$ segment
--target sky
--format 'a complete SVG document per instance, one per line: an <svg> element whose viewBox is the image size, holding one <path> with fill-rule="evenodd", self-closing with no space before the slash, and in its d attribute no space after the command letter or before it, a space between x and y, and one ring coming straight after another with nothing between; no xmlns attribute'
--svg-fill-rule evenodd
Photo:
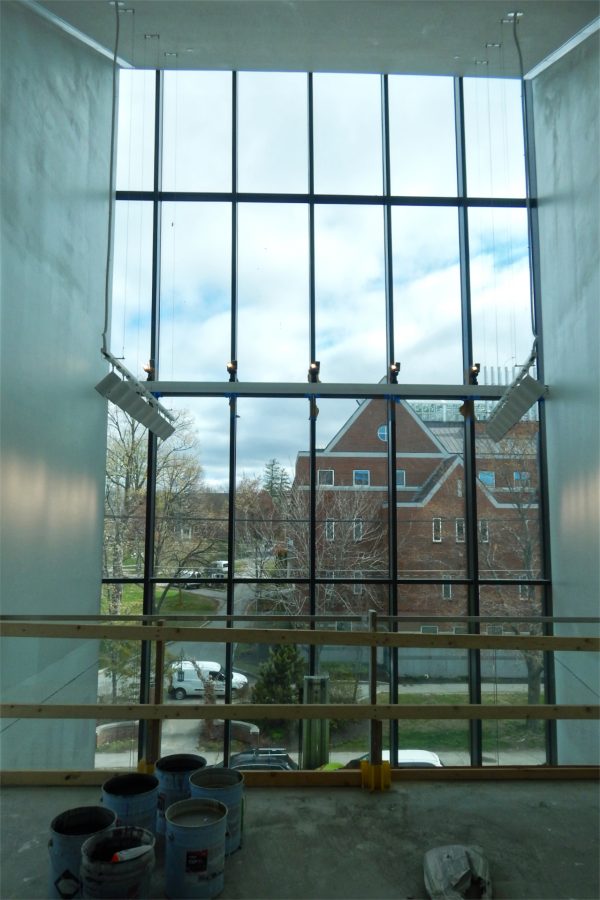
<svg viewBox="0 0 600 900"><path fill-rule="evenodd" d="M308 206L304 203L239 203L237 232L238 374L240 381L305 381L309 360L309 249ZM164 203L162 213L160 379L224 381L230 353L232 224L230 203ZM385 301L384 215L381 205L316 204L315 212L316 357L321 361L321 381L378 383L387 369ZM395 359L402 362L400 383L462 383L462 366L458 216L454 208L405 206L392 209ZM523 364L531 349L526 210L477 208L469 211L474 358L483 366L503 368ZM242 72L238 77L238 187L240 191L306 193L308 176L306 75ZM380 81L378 75L314 75L315 192L377 195L383 193ZM231 190L231 73L166 72L162 189L196 191ZM389 76L391 193L412 196L457 196L452 79ZM471 196L523 197L525 192L519 82L509 80L465 79L467 181ZM111 350L137 376L148 359L151 288L151 204L119 201L116 212ZM308 406L306 400L244 400L238 406L238 476L260 473L273 456L292 471L297 451L308 448ZM152 187L153 72L121 72L116 189L146 190ZM189 409L197 425L206 480L216 488L227 486L229 410L226 400L208 399L164 400L168 407ZM322 401L318 424L319 446L324 446L356 407L355 401Z"/></svg>

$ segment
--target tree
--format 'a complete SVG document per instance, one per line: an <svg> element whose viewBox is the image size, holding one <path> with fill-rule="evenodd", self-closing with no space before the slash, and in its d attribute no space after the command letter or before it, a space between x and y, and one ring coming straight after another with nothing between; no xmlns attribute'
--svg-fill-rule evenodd
<svg viewBox="0 0 600 900"><path fill-rule="evenodd" d="M275 457L265 464L262 481L263 488L271 497L276 508L280 508L285 505L291 488L291 484L289 476L286 470Z"/></svg>
<svg viewBox="0 0 600 900"><path fill-rule="evenodd" d="M327 584L319 593L318 613L338 612L342 615L361 614L372 608L383 612L387 609L385 596L377 584L365 584L362 579L386 576L388 571L386 533L381 514L381 500L369 492L355 489L349 491L334 491L320 490L317 494L315 534L316 569L319 576L338 579L347 582ZM309 522L309 493L304 487L297 486L290 492L287 511L288 577L308 575L311 550ZM298 587L295 591L306 598L306 588Z"/></svg>
<svg viewBox="0 0 600 900"><path fill-rule="evenodd" d="M222 543L218 520L210 500L211 496L203 481L199 444L191 418L184 411L177 416L175 433L169 440L158 444L156 484L156 511L153 571L167 576L153 607L158 612L171 586L170 579L180 577L184 571L201 567L208 563ZM143 426L117 408L109 404L103 562L103 576L118 579L129 576L139 577L143 574L148 448L147 431ZM111 673L113 699L117 696L120 678L126 677L126 660L115 642L110 641L101 648L107 668ZM117 616L122 612L123 583L106 585L104 613Z"/></svg>
<svg viewBox="0 0 600 900"><path fill-rule="evenodd" d="M257 680L252 690L252 702L264 704L296 704L299 698L306 666L296 646L292 645L280 645L270 649L268 660L260 666ZM287 728L290 724L285 720L267 720L261 724L261 728Z"/></svg>
<svg viewBox="0 0 600 900"><path fill-rule="evenodd" d="M488 521L488 539L480 542L480 558L487 577L502 579L517 578L525 582L521 587L500 585L492 589L494 593L494 612L507 617L506 627L516 634L520 633L519 624L511 620L518 616L540 615L541 610L536 602L536 588L527 582L540 576L541 565L540 550L541 543L537 481L536 444L530 423L521 423L497 446L500 459L496 467L495 484L496 496L502 500L498 513ZM539 703L544 663L542 651L521 650L527 670L529 704ZM542 634L540 623L529 623L528 628L531 634Z"/></svg>

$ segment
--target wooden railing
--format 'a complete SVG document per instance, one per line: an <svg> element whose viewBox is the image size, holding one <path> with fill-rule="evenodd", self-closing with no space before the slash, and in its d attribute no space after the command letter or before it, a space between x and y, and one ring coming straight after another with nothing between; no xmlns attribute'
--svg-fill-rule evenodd
<svg viewBox="0 0 600 900"><path fill-rule="evenodd" d="M21 620L10 617L0 618L0 634L7 638L140 640L156 643L156 702L151 704L72 704L0 703L0 718L149 720L153 733L154 761L158 758L160 745L160 723L167 719L278 719L293 720L326 719L334 720L357 719L371 721L371 760L381 761L381 722L394 719L429 720L552 720L567 719L596 720L600 718L600 706L588 704L493 705L489 704L442 704L426 705L379 703L374 689L376 647L465 650L511 650L553 652L599 652L600 638L588 636L445 634L428 634L378 630L376 617L371 617L369 631L338 632L331 630L305 628L207 627L168 624L169 618L181 622L181 617L146 617L138 624L130 624L107 617L93 617L96 621L79 621ZM371 648L371 687L369 703L320 704L259 704L253 703L165 705L161 702L165 643L173 641L283 645L351 646ZM305 774L302 783L355 783L356 773L314 772ZM299 773L283 772L251 772L250 783L288 783ZM56 773L52 783L75 782L81 784L96 773L75 773ZM553 768L567 774L589 777L594 770L587 767L559 767ZM19 783L19 773L3 773L3 783ZM43 773L32 773L25 781L34 783L43 777ZM462 778L474 770L462 767L454 771ZM436 777L447 777L448 770L438 770ZM509 773L515 767L502 767Z"/></svg>

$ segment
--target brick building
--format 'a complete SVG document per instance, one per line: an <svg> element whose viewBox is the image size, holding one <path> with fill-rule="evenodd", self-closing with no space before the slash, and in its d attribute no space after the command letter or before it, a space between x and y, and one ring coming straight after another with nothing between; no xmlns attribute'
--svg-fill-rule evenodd
<svg viewBox="0 0 600 900"><path fill-rule="evenodd" d="M324 448L317 450L317 518L316 549L317 577L333 582L320 585L320 612L361 612L374 605L383 612L387 609L387 586L377 584L377 579L398 574L399 614L456 615L466 613L467 543L463 427L457 404L398 403L396 411L396 572L390 562L387 417L385 403L378 399L364 401ZM537 441L537 421L523 421L497 444L485 436L485 422L476 424L476 494L479 577L495 582L480 589L481 614L531 614L536 603L536 587L526 583L540 576ZM300 508L308 504L311 458L307 450L297 453L294 489ZM292 526L290 573L304 574L308 550L304 534L295 534ZM299 508L295 521L305 520Z"/></svg>

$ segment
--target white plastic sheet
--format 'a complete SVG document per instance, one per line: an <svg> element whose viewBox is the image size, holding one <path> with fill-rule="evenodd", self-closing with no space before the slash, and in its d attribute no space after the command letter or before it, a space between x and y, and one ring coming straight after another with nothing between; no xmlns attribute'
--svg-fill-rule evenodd
<svg viewBox="0 0 600 900"><path fill-rule="evenodd" d="M484 855L482 848L476 845L449 845L431 849L424 856L424 879L428 897L432 900L459 900L466 897L477 897L489 900L492 896L492 886L488 861Z"/></svg>

